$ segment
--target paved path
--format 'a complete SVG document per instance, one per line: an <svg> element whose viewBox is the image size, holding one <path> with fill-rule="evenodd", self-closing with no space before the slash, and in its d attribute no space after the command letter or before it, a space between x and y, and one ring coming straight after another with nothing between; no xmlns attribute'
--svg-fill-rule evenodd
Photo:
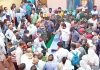
<svg viewBox="0 0 100 70"><path fill-rule="evenodd" d="M53 53L51 52L52 48L53 50L57 50L58 46L57 48L57 43L60 42L59 38L59 34L56 34L55 36L49 49L49 53Z"/></svg>

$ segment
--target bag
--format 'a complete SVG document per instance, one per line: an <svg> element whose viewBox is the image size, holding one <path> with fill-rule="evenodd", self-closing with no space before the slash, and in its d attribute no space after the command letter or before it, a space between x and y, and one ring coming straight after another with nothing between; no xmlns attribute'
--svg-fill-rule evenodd
<svg viewBox="0 0 100 70"><path fill-rule="evenodd" d="M78 51L75 55L75 53L71 53L73 54L72 62L71 60L72 64L73 65L78 65L80 61L78 54Z"/></svg>

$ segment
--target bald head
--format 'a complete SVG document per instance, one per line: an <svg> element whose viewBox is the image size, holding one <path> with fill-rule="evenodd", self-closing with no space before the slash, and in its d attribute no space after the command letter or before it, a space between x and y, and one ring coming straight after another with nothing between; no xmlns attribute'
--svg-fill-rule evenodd
<svg viewBox="0 0 100 70"><path fill-rule="evenodd" d="M32 53L32 49L30 48L29 47L26 51L26 53Z"/></svg>
<svg viewBox="0 0 100 70"><path fill-rule="evenodd" d="M43 56L43 54L41 53L38 54L38 59L41 60Z"/></svg>

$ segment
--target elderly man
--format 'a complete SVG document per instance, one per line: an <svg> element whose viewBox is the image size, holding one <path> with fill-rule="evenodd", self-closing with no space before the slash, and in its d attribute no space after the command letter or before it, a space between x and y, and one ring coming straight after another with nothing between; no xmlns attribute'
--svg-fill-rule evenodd
<svg viewBox="0 0 100 70"><path fill-rule="evenodd" d="M39 58L38 66L40 70L44 70L43 69L45 65L45 62L42 60L43 54L41 53L39 54L38 55L38 60Z"/></svg>
<svg viewBox="0 0 100 70"><path fill-rule="evenodd" d="M24 53L21 57L21 63L25 63L26 67L25 66L25 70L30 70L30 69L33 64L32 65L33 59L32 49L30 48L28 48L25 53L25 55Z"/></svg>
<svg viewBox="0 0 100 70"><path fill-rule="evenodd" d="M33 59L33 65L35 65L37 69L38 70L40 70L38 66L39 59L36 57Z"/></svg>
<svg viewBox="0 0 100 70"><path fill-rule="evenodd" d="M21 63L21 57L23 54L23 49L25 45L25 42L21 41L19 44L19 45L16 49L15 53L17 65L19 66Z"/></svg>

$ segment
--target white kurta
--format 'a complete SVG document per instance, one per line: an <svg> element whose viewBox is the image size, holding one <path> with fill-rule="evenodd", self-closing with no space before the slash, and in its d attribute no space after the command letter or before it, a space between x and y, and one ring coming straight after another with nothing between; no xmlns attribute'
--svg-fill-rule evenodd
<svg viewBox="0 0 100 70"><path fill-rule="evenodd" d="M5 34L6 37L10 40L12 40L12 38L14 35L13 31L9 29L8 29Z"/></svg>
<svg viewBox="0 0 100 70"><path fill-rule="evenodd" d="M66 60L65 64L63 68L63 70L73 70L74 68L74 66L72 65L70 60Z"/></svg>
<svg viewBox="0 0 100 70"><path fill-rule="evenodd" d="M88 23L93 23L93 29L96 29L97 27L97 20L98 19L94 20L92 18L88 20Z"/></svg>
<svg viewBox="0 0 100 70"><path fill-rule="evenodd" d="M61 48L55 53L55 57L56 56L58 61L60 62L63 57L67 57L69 52L67 49Z"/></svg>
<svg viewBox="0 0 100 70"><path fill-rule="evenodd" d="M46 49L46 46L44 42L45 41L41 41L40 43L38 36L34 41L34 43L35 51L40 52L42 51L41 45L42 47L43 45Z"/></svg>
<svg viewBox="0 0 100 70"><path fill-rule="evenodd" d="M32 65L33 59L29 59L27 55L25 54L24 53L21 57L21 63L25 63L26 66L24 70L30 70L30 69L33 64Z"/></svg>
<svg viewBox="0 0 100 70"><path fill-rule="evenodd" d="M1 31L0 34L0 61L2 61L6 58L4 54L6 54L5 46L4 39L5 37L3 33Z"/></svg>
<svg viewBox="0 0 100 70"><path fill-rule="evenodd" d="M5 46L5 42L4 44L5 40L5 37L3 33L1 31L0 34L0 47L3 54L6 54Z"/></svg>
<svg viewBox="0 0 100 70"><path fill-rule="evenodd" d="M16 55L16 59L17 65L20 65L21 63L21 57L23 53L22 49L19 47L17 47L15 55Z"/></svg>
<svg viewBox="0 0 100 70"><path fill-rule="evenodd" d="M45 62L41 60L39 60L38 65L39 69L42 70L43 70L44 66L45 66Z"/></svg>
<svg viewBox="0 0 100 70"><path fill-rule="evenodd" d="M99 12L97 11L92 10L91 13L93 15L98 15Z"/></svg>
<svg viewBox="0 0 100 70"><path fill-rule="evenodd" d="M28 31L29 29L29 34L32 35L36 34L37 32L37 27L33 25L35 24L30 24L27 28Z"/></svg>

